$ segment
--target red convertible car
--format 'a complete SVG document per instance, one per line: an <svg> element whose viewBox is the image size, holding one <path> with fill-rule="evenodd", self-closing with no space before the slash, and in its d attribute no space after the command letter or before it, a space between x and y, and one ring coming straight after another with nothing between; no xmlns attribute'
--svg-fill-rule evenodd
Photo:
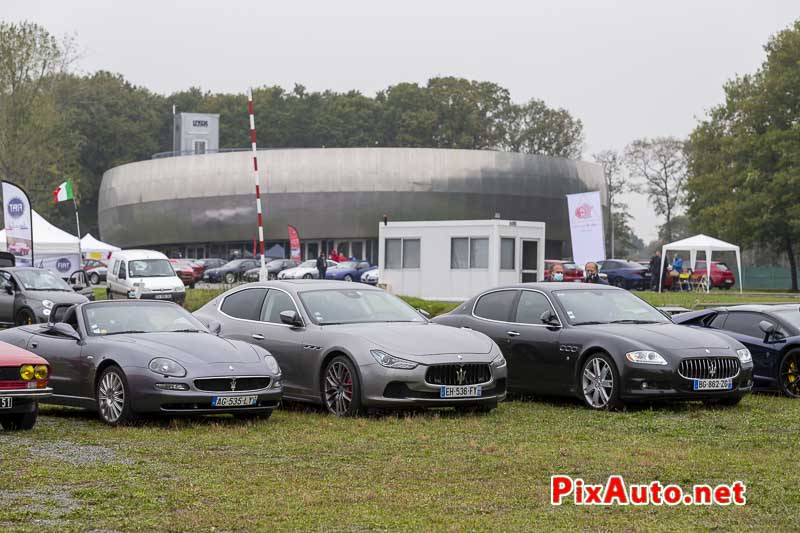
<svg viewBox="0 0 800 533"><path fill-rule="evenodd" d="M6 430L32 429L35 424L38 413L38 400L51 395L52 390L48 385L50 373L50 365L46 360L30 352L7 343L0 342L0 424Z"/></svg>

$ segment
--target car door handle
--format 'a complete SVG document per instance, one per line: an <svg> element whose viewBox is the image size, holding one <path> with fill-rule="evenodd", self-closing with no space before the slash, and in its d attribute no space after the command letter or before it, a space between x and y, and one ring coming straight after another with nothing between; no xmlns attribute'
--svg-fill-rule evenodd
<svg viewBox="0 0 800 533"><path fill-rule="evenodd" d="M516 331L511 330L506 333L510 336L515 337L520 335L520 333Z"/></svg>
<svg viewBox="0 0 800 533"><path fill-rule="evenodd" d="M252 334L251 337L256 340L264 340L264 336L261 334Z"/></svg>
<svg viewBox="0 0 800 533"><path fill-rule="evenodd" d="M30 346L32 347L30 348L34 348L34 349L38 347L38 343L36 342L32 342Z"/></svg>

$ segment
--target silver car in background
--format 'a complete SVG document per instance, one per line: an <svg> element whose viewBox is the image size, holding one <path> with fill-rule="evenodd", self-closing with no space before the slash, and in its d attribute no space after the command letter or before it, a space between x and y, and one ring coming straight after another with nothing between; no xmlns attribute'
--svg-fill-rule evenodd
<svg viewBox="0 0 800 533"><path fill-rule="evenodd" d="M380 289L339 281L291 280L254 283L235 288L215 298L195 313L196 317L224 337L248 341L269 350L279 362L284 378L284 398L323 404L329 412L338 416L354 415L370 407L454 407L458 409L489 411L506 395L506 362L494 341L478 332L433 324L419 312L398 298Z"/></svg>

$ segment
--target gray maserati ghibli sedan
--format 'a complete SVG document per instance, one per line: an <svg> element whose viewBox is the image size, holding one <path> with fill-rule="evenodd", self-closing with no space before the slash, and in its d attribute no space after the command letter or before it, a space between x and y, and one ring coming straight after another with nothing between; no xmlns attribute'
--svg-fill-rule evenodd
<svg viewBox="0 0 800 533"><path fill-rule="evenodd" d="M221 338L211 333L185 309L174 303L151 300L89 302L75 305L58 304L53 307L49 323L28 325L0 331L0 339L44 357L52 367L50 383L54 393L45 402L96 410L103 421L111 425L125 424L142 414L191 415L228 413L240 418L267 418L278 405L282 395L281 371L275 359L264 349L247 343Z"/></svg>
<svg viewBox="0 0 800 533"><path fill-rule="evenodd" d="M434 324L402 300L378 288L328 280L285 280L247 284L234 288L217 297L195 312L195 316L212 330L227 338L244 340L267 349L275 356L283 371L285 398L322 404L329 412L338 416L354 415L369 407L454 407L460 410L490 411L506 395L506 362L496 343L482 333Z"/></svg>

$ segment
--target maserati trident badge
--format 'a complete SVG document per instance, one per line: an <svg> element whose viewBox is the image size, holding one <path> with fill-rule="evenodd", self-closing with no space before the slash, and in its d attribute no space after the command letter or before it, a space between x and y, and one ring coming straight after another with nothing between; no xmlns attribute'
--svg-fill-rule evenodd
<svg viewBox="0 0 800 533"><path fill-rule="evenodd" d="M466 377L466 372L463 366L460 366L456 373L456 377L459 385L463 385L465 381Z"/></svg>

